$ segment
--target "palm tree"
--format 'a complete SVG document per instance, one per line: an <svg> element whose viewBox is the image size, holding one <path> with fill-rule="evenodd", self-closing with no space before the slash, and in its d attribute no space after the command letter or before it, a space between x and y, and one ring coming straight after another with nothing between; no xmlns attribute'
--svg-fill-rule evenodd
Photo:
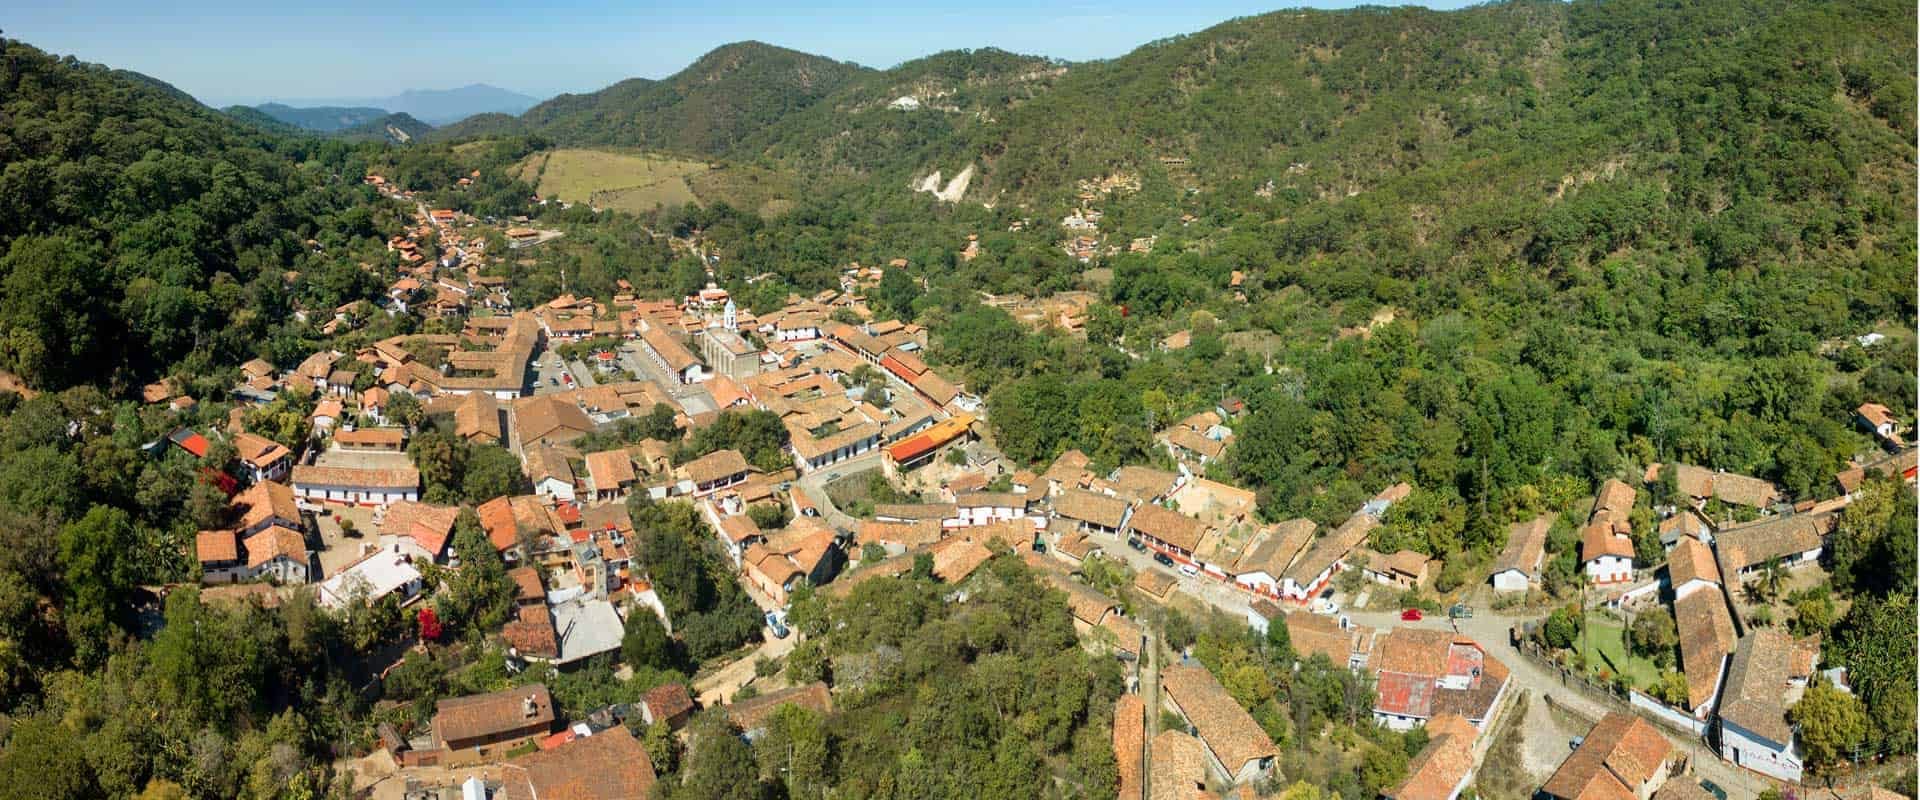
<svg viewBox="0 0 1920 800"><path fill-rule="evenodd" d="M1777 557L1768 562L1760 577L1760 585L1764 597L1770 601L1778 597L1788 577L1788 573L1783 560Z"/></svg>

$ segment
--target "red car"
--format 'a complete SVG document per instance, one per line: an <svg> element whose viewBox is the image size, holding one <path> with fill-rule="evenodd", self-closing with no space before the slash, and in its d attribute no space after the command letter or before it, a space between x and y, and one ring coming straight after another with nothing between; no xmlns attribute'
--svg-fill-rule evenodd
<svg viewBox="0 0 1920 800"><path fill-rule="evenodd" d="M1400 617L1401 621L1415 622L1423 620L1423 612L1417 608L1408 608L1403 611Z"/></svg>

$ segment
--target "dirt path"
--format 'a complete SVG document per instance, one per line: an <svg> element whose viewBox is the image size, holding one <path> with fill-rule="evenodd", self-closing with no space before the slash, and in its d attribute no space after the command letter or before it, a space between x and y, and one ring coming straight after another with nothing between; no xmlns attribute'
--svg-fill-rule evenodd
<svg viewBox="0 0 1920 800"><path fill-rule="evenodd" d="M801 637L797 631L783 639L773 639L764 643L753 651L731 662L712 673L695 681L693 687L698 701L703 708L726 703L742 688L755 679L755 664L758 658L778 659L792 650Z"/></svg>

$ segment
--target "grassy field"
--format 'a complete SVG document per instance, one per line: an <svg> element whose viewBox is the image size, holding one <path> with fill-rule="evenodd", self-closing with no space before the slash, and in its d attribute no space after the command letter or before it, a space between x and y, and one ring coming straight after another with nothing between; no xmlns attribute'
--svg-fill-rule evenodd
<svg viewBox="0 0 1920 800"><path fill-rule="evenodd" d="M1586 637L1576 641L1576 647L1585 647L1589 669L1605 669L1611 672L1626 674L1633 686L1643 688L1659 678L1658 668L1646 658L1633 655L1629 652L1624 634L1625 627L1622 623L1596 615L1588 617Z"/></svg>
<svg viewBox="0 0 1920 800"><path fill-rule="evenodd" d="M559 149L530 155L518 165L519 176L534 185L542 196L569 202L585 202L597 207L639 212L667 205L684 205L700 202L688 182L689 177L708 171L705 163L660 156L589 149Z"/></svg>
<svg viewBox="0 0 1920 800"><path fill-rule="evenodd" d="M542 196L573 202L585 202L597 207L640 212L663 206L696 204L705 205L720 202L772 216L791 208L796 189L790 177L771 170L749 167L717 166L702 162L655 154L579 148L565 148L531 154L516 167L518 176L534 185Z"/></svg>

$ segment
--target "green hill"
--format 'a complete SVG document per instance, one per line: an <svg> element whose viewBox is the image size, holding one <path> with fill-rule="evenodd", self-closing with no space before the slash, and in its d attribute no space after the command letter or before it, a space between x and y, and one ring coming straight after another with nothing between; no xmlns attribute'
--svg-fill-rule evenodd
<svg viewBox="0 0 1920 800"><path fill-rule="evenodd" d="M280 121L305 130L321 133L330 133L351 130L377 121L389 115L388 110L372 107L342 107L332 106L310 107L294 107L278 103L266 103L252 108Z"/></svg>
<svg viewBox="0 0 1920 800"><path fill-rule="evenodd" d="M533 107L511 124L498 115L485 115L457 124L439 138L530 131L572 144L613 145L698 154L718 153L739 139L822 98L867 69L757 42L743 42L719 47L675 75L662 80L630 79L586 95L561 95Z"/></svg>
<svg viewBox="0 0 1920 800"><path fill-rule="evenodd" d="M287 317L289 297L282 269L341 280L314 297L321 302L357 296L370 278L353 267L345 252L352 243L378 246L372 213L356 206L369 196L362 188L327 177L345 167L349 144L288 136L222 114L151 78L52 56L14 39L0 41L0 164L0 198L0 369L18 374L36 389L56 389L79 383L135 387L190 357L197 363L235 363L253 355ZM316 253L315 248L336 248L333 257Z"/></svg>

